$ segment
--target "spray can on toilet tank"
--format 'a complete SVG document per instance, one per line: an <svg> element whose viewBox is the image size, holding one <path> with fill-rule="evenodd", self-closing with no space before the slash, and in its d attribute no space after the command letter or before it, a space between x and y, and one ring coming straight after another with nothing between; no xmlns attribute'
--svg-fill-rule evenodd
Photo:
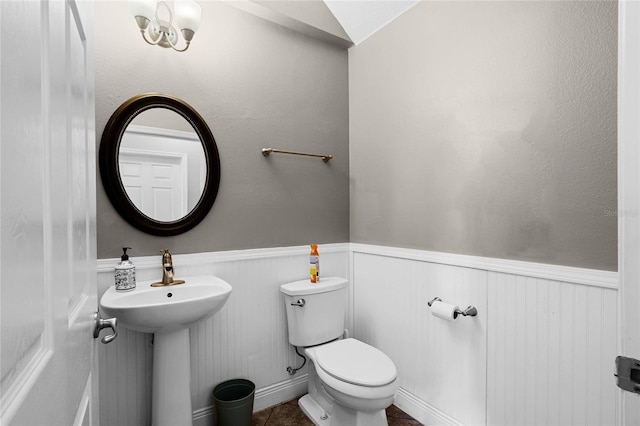
<svg viewBox="0 0 640 426"><path fill-rule="evenodd" d="M319 282L320 278L319 273L319 254L317 250L317 244L311 244L310 263L310 282L313 283Z"/></svg>

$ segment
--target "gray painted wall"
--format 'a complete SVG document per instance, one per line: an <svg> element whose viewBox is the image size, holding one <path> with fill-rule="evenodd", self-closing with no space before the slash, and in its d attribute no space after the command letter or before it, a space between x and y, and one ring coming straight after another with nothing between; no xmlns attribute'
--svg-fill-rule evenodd
<svg viewBox="0 0 640 426"><path fill-rule="evenodd" d="M163 92L181 98L199 111L213 132L220 153L222 173L219 194L211 212L201 224L188 233L173 237L155 237L139 232L119 217L106 196L98 175L97 207L98 258L118 257L121 246L133 246L132 256L157 254L160 248L169 247L174 254L349 241L348 63L346 50L292 31L219 2L200 2L203 9L203 24L186 54L147 45L141 38L125 1L96 2L96 133L98 144L107 120L120 104L135 95L147 92ZM280 155L264 158L261 153L262 147L270 147L333 154L334 158L328 165L318 159Z"/></svg>
<svg viewBox="0 0 640 426"><path fill-rule="evenodd" d="M608 270L617 270L616 125L617 3L606 2L422 2L349 52L351 188L351 241Z"/></svg>

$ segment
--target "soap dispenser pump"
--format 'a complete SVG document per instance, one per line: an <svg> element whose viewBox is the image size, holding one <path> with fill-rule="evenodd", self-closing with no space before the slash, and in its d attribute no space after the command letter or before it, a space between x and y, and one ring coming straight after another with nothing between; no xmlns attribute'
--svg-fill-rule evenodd
<svg viewBox="0 0 640 426"><path fill-rule="evenodd" d="M135 289L136 285L135 266L129 258L127 251L131 247L123 247L123 253L121 257L121 261L115 266L115 287L116 291L129 291Z"/></svg>

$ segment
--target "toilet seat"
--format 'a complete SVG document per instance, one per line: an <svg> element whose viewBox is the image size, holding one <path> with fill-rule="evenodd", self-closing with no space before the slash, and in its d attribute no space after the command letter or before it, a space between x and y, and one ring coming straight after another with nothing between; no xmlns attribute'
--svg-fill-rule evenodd
<svg viewBox="0 0 640 426"><path fill-rule="evenodd" d="M315 348L315 364L329 375L338 380L355 385L369 387L377 387L384 386L394 381L397 377L397 370L391 359L381 351L367 344L352 338L348 338L320 346Z"/></svg>
<svg viewBox="0 0 640 426"><path fill-rule="evenodd" d="M345 406L358 411L367 412L383 409L390 405L398 388L397 369L388 356L377 349L355 339L344 339L305 349L305 353L313 363L313 367L324 388L329 395Z"/></svg>

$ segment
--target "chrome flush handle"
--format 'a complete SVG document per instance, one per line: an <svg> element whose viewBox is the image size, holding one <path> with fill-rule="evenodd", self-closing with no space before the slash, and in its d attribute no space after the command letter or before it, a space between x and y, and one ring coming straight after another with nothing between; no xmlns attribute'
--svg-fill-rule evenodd
<svg viewBox="0 0 640 426"><path fill-rule="evenodd" d="M304 299L298 299L295 303L291 303L292 306L304 307L306 302L305 301Z"/></svg>

